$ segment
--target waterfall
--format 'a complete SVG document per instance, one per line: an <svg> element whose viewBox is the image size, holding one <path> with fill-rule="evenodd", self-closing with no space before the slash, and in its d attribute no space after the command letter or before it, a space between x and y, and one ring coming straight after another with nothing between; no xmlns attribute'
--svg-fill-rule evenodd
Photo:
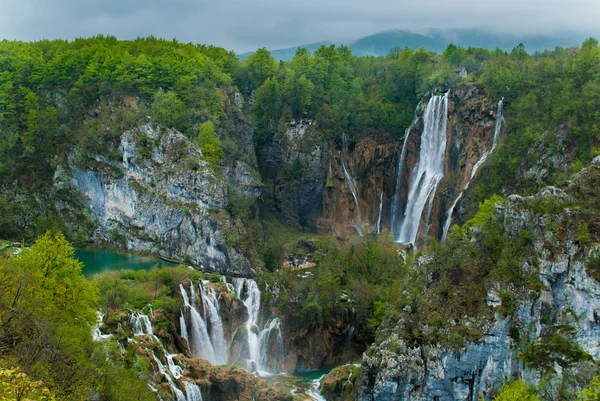
<svg viewBox="0 0 600 401"><path fill-rule="evenodd" d="M153 335L152 325L148 316L139 312L134 312L129 315L129 322L134 332L134 336L145 335Z"/></svg>
<svg viewBox="0 0 600 401"><path fill-rule="evenodd" d="M217 360L210 336L209 335L206 323L195 307L195 296L193 283L190 284L191 294L191 304L188 300L187 293L182 285L180 285L180 289L184 302L185 309L189 313L190 319L189 325L186 325L186 330L190 330L184 334L182 331L182 337L188 337L190 340L189 344L190 350L194 356L208 360L212 364L216 364Z"/></svg>
<svg viewBox="0 0 600 401"><path fill-rule="evenodd" d="M185 381L183 381L186 393L179 389L174 379L181 379L184 370L180 366L175 363L174 358L177 354L172 354L168 353L159 338L153 332L151 322L148 316L134 311L129 317L129 321L134 330L134 335L148 335L153 338L164 355L167 362L168 369L152 350L151 354L158 368L159 373L165 377L175 397L175 401L202 401L200 389L196 384ZM185 294L184 300L187 306L189 306L187 294ZM153 391L157 392L155 387L150 384L149 385Z"/></svg>
<svg viewBox="0 0 600 401"><path fill-rule="evenodd" d="M189 347L191 346L188 334L187 324L186 323L184 311L183 310L181 311L180 320L181 336L185 339L188 346Z"/></svg>
<svg viewBox="0 0 600 401"><path fill-rule="evenodd" d="M415 117L413 122L406 131L406 132L399 160L396 180L395 191L391 206L391 213L390 230L394 235L398 236L403 220L404 211L401 196L403 182L402 181L407 144L412 127L418 122L418 117Z"/></svg>
<svg viewBox="0 0 600 401"><path fill-rule="evenodd" d="M346 181L353 197L355 205L355 227L359 235L363 237L362 229L362 225L360 213L360 208L358 198L358 194L356 182L350 175L345 167L344 162L341 162Z"/></svg>
<svg viewBox="0 0 600 401"><path fill-rule="evenodd" d="M442 234L442 240L446 239L452 220L453 212L459 201L462 198L463 194L468 188L473 178L476 174L479 168L489 157L496 147L497 139L502 127L503 117L503 97L498 103L496 121L492 145L489 151L484 152L480 159L476 163L473 167L470 177L466 184L452 204L448 211Z"/></svg>
<svg viewBox="0 0 600 401"><path fill-rule="evenodd" d="M219 365L226 364L228 360L228 351L227 342L225 338L222 321L219 309L218 300L215 290L212 288L208 287L208 281L203 281L201 285L200 285L201 297L205 314L205 319L208 324L211 341L215 355L215 362L211 361L211 363Z"/></svg>
<svg viewBox="0 0 600 401"><path fill-rule="evenodd" d="M279 318L275 318L269 322L261 332L259 336L259 345L260 359L258 365L259 370L267 371L276 373L281 372L280 365L283 361L284 353L283 338L281 332ZM273 341L275 342L275 350L272 349ZM275 339L273 340L273 334L275 333Z"/></svg>
<svg viewBox="0 0 600 401"><path fill-rule="evenodd" d="M164 365L156 355L152 351L152 355L158 367L159 371L167 380L171 389L175 395L177 401L187 401L185 395L175 384L172 377L167 371Z"/></svg>
<svg viewBox="0 0 600 401"><path fill-rule="evenodd" d="M105 334L101 332L100 326L102 325L104 316L100 311L97 311L97 323L93 326L92 331L92 336L94 341L101 341L106 340L112 337L112 335L110 334Z"/></svg>
<svg viewBox="0 0 600 401"><path fill-rule="evenodd" d="M278 373L281 369L281 365L284 356L283 339L281 332L279 319L275 318L266 324L262 330L259 327L259 315L261 294L255 281L250 279L234 278L233 282L238 298L242 300L248 311L248 319L246 323L248 347L250 355L250 359L248 362L248 369L260 372L269 372Z"/></svg>
<svg viewBox="0 0 600 401"><path fill-rule="evenodd" d="M381 230L381 222L382 212L383 194L383 190L380 195L378 213L378 215L376 227L376 233L379 234L380 234Z"/></svg>
<svg viewBox="0 0 600 401"><path fill-rule="evenodd" d="M258 321L260 306L260 291L255 281L253 280L236 278L233 279L238 298L242 300L248 312L249 317L246 323L248 347L249 347L250 356L249 369L260 370L260 350L258 332ZM246 287L245 297L243 297L244 293L244 287Z"/></svg>
<svg viewBox="0 0 600 401"><path fill-rule="evenodd" d="M175 363L173 358L177 355L175 354L169 354L164 347L157 338L156 338L159 343L161 344L161 348L166 357L169 370L174 378L178 379L182 376L183 372L183 370L180 366Z"/></svg>
<svg viewBox="0 0 600 401"><path fill-rule="evenodd" d="M314 400L317 401L326 401L326 400L320 393L320 381L323 377L322 375L320 378L313 380L312 385L310 389L308 389L306 394Z"/></svg>
<svg viewBox="0 0 600 401"><path fill-rule="evenodd" d="M186 393L186 401L203 401L202 395L199 386L194 383L188 382L184 382Z"/></svg>
<svg viewBox="0 0 600 401"><path fill-rule="evenodd" d="M419 160L412 174L404 217L399 231L398 242L406 244L411 242L414 246L417 237L423 211L427 205L427 216L426 221L428 221L437 187L444 174L444 163L446 147L446 133L448 109L448 92L442 96L435 95L431 97L424 113L424 127L421 140Z"/></svg>

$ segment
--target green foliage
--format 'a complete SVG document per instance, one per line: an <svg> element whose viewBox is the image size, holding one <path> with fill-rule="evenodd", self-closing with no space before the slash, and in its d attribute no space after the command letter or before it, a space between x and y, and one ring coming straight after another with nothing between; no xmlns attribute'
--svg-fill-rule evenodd
<svg viewBox="0 0 600 401"><path fill-rule="evenodd" d="M176 126L185 113L185 105L183 101L179 99L176 93L172 91L167 92L160 90L155 93L151 108L152 113L158 123L168 127Z"/></svg>
<svg viewBox="0 0 600 401"><path fill-rule="evenodd" d="M197 143L201 150L204 158L209 164L210 167L213 171L217 169L219 161L223 158L224 154L222 147L221 141L216 134L214 124L210 121L201 124L197 139Z"/></svg>
<svg viewBox="0 0 600 401"><path fill-rule="evenodd" d="M575 333L575 329L569 325L564 325L550 326L543 328L540 337L532 341L529 340L521 346L521 350L519 356L527 365L548 372L553 372L557 363L562 369L566 368L591 357L585 353L579 344L572 340Z"/></svg>
<svg viewBox="0 0 600 401"><path fill-rule="evenodd" d="M576 239L579 243L586 244L590 243L592 241L592 237L590 233L588 228L588 224L585 221L581 220L578 222Z"/></svg>
<svg viewBox="0 0 600 401"><path fill-rule="evenodd" d="M55 399L41 381L33 381L24 373L19 370L21 369L10 369L0 368L0 399L7 401L19 401L23 400L36 401L54 401Z"/></svg>
<svg viewBox="0 0 600 401"><path fill-rule="evenodd" d="M505 96L507 124L502 142L482 172L486 179L478 184L478 200L484 199L494 193L514 192L516 188L533 192L541 186L555 183L561 176L551 169L543 182L525 179L518 174L520 168L534 167L537 155L530 149L539 142L542 132L552 135L562 123L567 129L566 147L551 149L552 153L568 153L567 165L580 166L588 164L600 140L598 128L600 121L598 88L600 88L600 48L595 40L588 40L578 49L557 49L535 56L529 56L521 44L509 54L498 53L487 60L478 81L495 100Z"/></svg>
<svg viewBox="0 0 600 401"><path fill-rule="evenodd" d="M0 399L22 399L28 390L27 399L50 400L54 399L44 387L48 388L59 400L76 400L87 399L91 393L97 393L102 400L151 400L155 397L146 385L147 377L136 376L126 361L122 360L116 343L111 345L112 350L92 341L91 326L96 320L98 289L95 283L87 281L81 273L82 264L73 257L73 250L62 234L47 233L37 239L30 249L23 249L20 255L8 259L0 258L0 360L10 366L20 366L28 377L17 371L0 369ZM5 393L22 390L22 396L13 398ZM107 360L107 352L112 352L111 356Z"/></svg>
<svg viewBox="0 0 600 401"><path fill-rule="evenodd" d="M300 278L305 271L281 269L258 281L268 281L269 286L280 286L280 291L275 306L291 328L296 329L309 329L321 324L329 324L334 322L352 306L356 311L358 327L356 331L361 337L361 341L371 340L377 327L386 315L385 306L395 298L398 283L404 279L405 265L398 253L398 245L383 236L378 238L363 238L345 246L331 240L320 238L316 244L316 266L306 278ZM341 301L350 298L351 304Z"/></svg>
<svg viewBox="0 0 600 401"><path fill-rule="evenodd" d="M577 401L600 401L600 376L595 376L591 381L588 387L583 389L578 393L577 397Z"/></svg>
<svg viewBox="0 0 600 401"><path fill-rule="evenodd" d="M494 195L492 197L479 204L479 208L477 214L470 220L465 225L467 228L472 227L479 227L489 223L492 217L495 208L495 204L503 200L502 196Z"/></svg>
<svg viewBox="0 0 600 401"><path fill-rule="evenodd" d="M539 401L536 391L528 385L525 381L521 380L516 380L518 381L507 382L503 384L498 395L494 399L494 401Z"/></svg>

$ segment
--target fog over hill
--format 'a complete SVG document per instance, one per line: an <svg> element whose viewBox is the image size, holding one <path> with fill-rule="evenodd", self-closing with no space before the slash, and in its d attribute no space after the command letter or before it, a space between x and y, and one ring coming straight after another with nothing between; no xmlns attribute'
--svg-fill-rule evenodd
<svg viewBox="0 0 600 401"><path fill-rule="evenodd" d="M555 48L556 46L567 47L578 45L588 36L580 33L568 32L549 34L523 34L519 35L515 34L498 33L481 29L431 29L423 33L418 33L405 30L387 30L353 40L347 41L322 41L280 49L269 49L276 59L287 61L292 60L297 48L305 48L312 52L322 45L328 45L332 44L348 46L356 56L379 56L388 54L390 50L397 47L424 48L429 51L442 52L451 43L465 47L480 47L490 49L499 48L508 52L522 42L528 52L533 53ZM243 59L254 52L248 52L238 55Z"/></svg>

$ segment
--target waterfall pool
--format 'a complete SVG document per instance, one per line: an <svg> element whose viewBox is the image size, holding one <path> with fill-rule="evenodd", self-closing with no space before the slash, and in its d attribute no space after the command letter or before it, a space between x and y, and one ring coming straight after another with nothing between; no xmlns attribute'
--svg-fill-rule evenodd
<svg viewBox="0 0 600 401"><path fill-rule="evenodd" d="M303 392L312 399L318 401L326 400L325 398L319 394L318 388L319 384L319 379L330 372L334 367L330 368L304 372L296 372L293 374L268 374L262 373L261 377L267 381L270 385L282 384L292 386L294 389L292 394L299 394Z"/></svg>
<svg viewBox="0 0 600 401"><path fill-rule="evenodd" d="M162 260L154 256L135 254L110 249L98 248L75 248L75 257L84 264L82 271L85 277L89 277L95 274L107 271L122 270L128 269L133 270L146 270L156 265L163 266L176 266L176 264Z"/></svg>

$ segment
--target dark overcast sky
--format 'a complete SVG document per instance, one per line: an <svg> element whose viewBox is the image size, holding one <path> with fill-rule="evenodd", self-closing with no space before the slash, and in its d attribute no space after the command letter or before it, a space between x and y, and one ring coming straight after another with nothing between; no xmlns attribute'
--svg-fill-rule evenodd
<svg viewBox="0 0 600 401"><path fill-rule="evenodd" d="M566 30L591 35L600 34L600 0L326 0L59 0L0 0L0 38L28 40L47 38L73 38L101 33L114 35L122 39L150 35L183 41L218 45L241 52L264 46L272 49L323 40L342 41L389 29L423 30L427 28L485 28L514 33L547 33Z"/></svg>

